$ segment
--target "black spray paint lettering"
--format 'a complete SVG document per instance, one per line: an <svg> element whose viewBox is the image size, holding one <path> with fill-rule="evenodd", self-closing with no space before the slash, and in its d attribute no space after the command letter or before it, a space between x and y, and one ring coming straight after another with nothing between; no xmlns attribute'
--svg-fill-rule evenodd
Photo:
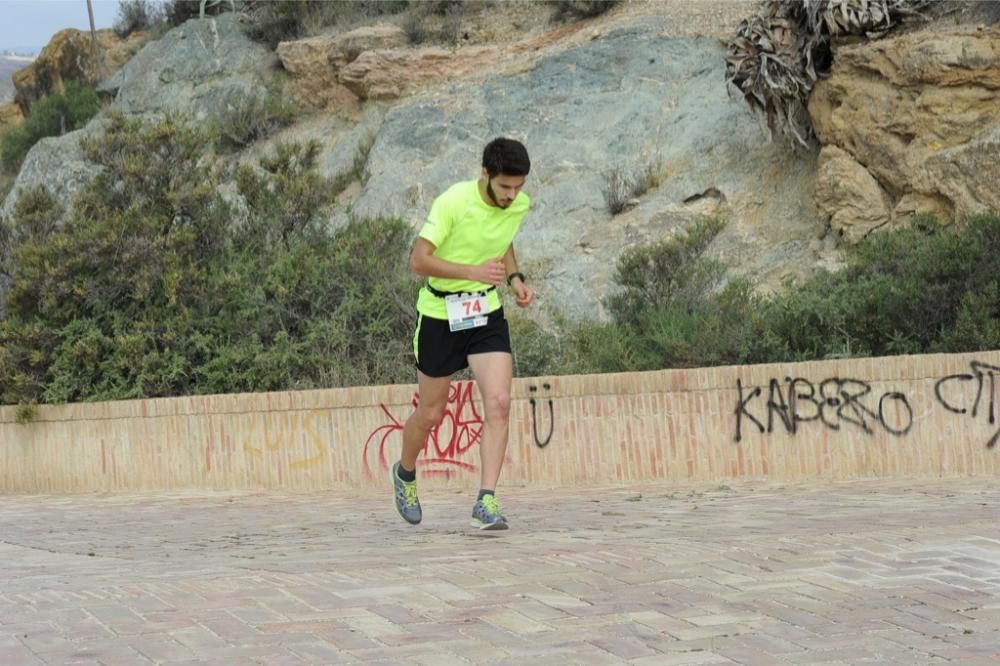
<svg viewBox="0 0 1000 666"><path fill-rule="evenodd" d="M547 401L549 416L549 422L550 424L548 434L544 439L539 439L538 428L538 418L536 412L536 401L535 397L531 397L529 401L531 409L533 437L537 448L544 448L549 444L552 438L554 430L554 411L553 402L550 397ZM529 392L533 394L539 389L535 386L529 386ZM544 390L548 391L552 386L545 382L542 386Z"/></svg>
<svg viewBox="0 0 1000 666"><path fill-rule="evenodd" d="M757 426L759 432L773 433L776 420L791 434L797 433L799 423L819 420L830 430L839 430L843 422L854 425L866 433L872 434L872 424L880 425L886 431L895 435L907 434L912 426L913 414L907 398L902 392L890 391L879 396L877 410L871 407L871 386L865 381L854 379L829 378L815 385L807 379L786 377L784 389L780 380L771 379L768 386L766 426L748 407L763 392L761 387L755 387L745 396L741 380L737 378L738 400L736 410L736 428L735 441L741 441L744 418ZM888 407L894 402L898 404L900 418L894 422L887 419Z"/></svg>
<svg viewBox="0 0 1000 666"><path fill-rule="evenodd" d="M1000 373L1000 367L987 364L976 361L971 361L970 366L973 374L958 374L950 375L939 380L935 385L935 396L940 404L948 410L957 414L965 414L969 411L965 406L957 407L954 401L946 399L945 393L952 395L955 391L950 386L956 382L961 383L976 381L975 397L971 409L971 415L972 419L976 419L983 399L985 380L988 376L988 423L992 425L996 422L996 374ZM1000 436L1000 429L987 441L987 448L994 448ZM961 386L957 390L965 397Z"/></svg>

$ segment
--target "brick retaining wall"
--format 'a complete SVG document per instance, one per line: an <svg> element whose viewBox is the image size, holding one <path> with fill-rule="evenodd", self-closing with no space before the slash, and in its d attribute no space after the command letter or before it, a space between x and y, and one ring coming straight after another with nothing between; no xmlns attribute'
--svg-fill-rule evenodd
<svg viewBox="0 0 1000 666"><path fill-rule="evenodd" d="M659 478L711 482L734 479L794 480L816 478L997 476L1000 471L1000 445L990 446L1000 427L1000 352L933 355L514 380L510 445L502 484L602 484ZM57 493L125 490L278 488L304 490L385 486L388 463L398 457L402 424L412 410L415 385L391 386L41 406L33 423L17 425L13 406L0 408L0 491ZM469 488L478 484L478 439L482 426L482 409L472 382L455 382L445 419L422 459L421 484Z"/></svg>

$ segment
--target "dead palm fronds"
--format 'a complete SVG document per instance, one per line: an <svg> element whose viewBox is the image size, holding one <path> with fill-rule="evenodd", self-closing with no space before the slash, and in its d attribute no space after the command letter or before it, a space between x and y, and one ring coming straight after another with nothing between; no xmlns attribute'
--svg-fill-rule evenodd
<svg viewBox="0 0 1000 666"><path fill-rule="evenodd" d="M776 131L806 146L813 133L805 105L814 84L829 68L831 38L843 35L862 35L885 32L894 26L903 15L916 13L928 0L766 0L757 15L743 21L728 46L726 80L729 90L738 90L754 112L762 116L772 134Z"/></svg>

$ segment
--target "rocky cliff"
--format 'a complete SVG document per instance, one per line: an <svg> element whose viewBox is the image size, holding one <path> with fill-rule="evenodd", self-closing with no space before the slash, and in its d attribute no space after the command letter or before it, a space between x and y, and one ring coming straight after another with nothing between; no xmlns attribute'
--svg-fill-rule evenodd
<svg viewBox="0 0 1000 666"><path fill-rule="evenodd" d="M130 115L180 111L204 122L218 116L228 90L262 93L273 86L276 66L286 71L286 91L304 111L296 124L233 159L247 160L279 141L316 139L322 145L321 167L328 176L350 171L357 156L367 156L364 178L347 192L329 221L340 225L349 215L399 215L417 227L434 197L457 179L477 177L482 144L501 133L525 140L535 165L527 186L535 206L517 242L517 252L546 305L573 318L602 316L601 301L612 287L615 259L628 246L668 238L707 216L729 222L708 252L726 263L732 275L756 276L763 289L780 289L821 266L837 267L843 244L916 211L936 212L951 220L998 205L994 186L997 173L997 28L964 25L837 45L831 76L816 87L809 109L822 145L800 150L772 141L739 99L729 98L724 83L724 40L753 3L667 1L627 3L601 19L553 27L526 19L529 28L498 43L479 42L445 48L408 46L397 25L368 26L280 44L275 53L247 40L233 16L190 21L147 45L100 88L113 97L112 107ZM93 174L76 147L79 135L43 140L31 151L3 210L9 212L22 185L50 183L68 204L74 191ZM602 195L613 173L652 173L655 186L626 204L626 212L612 216ZM100 117L80 133L99 131Z"/></svg>
<svg viewBox="0 0 1000 666"><path fill-rule="evenodd" d="M89 32L73 29L66 29L56 34L32 63L12 74L13 82L16 92L14 102L27 114L36 101L53 90L61 90L65 81L74 80L90 84L95 84L130 60L146 41L146 34L136 32L123 41L113 30L96 30L96 50Z"/></svg>
<svg viewBox="0 0 1000 666"><path fill-rule="evenodd" d="M904 222L913 213L930 213L947 222L960 221L976 213L1000 209L1000 142L1000 26L989 27L980 25L942 31L922 30L887 39L835 47L832 75L817 84L809 101L810 116L821 144L817 201L823 215L829 218L834 231L854 240L884 225Z"/></svg>

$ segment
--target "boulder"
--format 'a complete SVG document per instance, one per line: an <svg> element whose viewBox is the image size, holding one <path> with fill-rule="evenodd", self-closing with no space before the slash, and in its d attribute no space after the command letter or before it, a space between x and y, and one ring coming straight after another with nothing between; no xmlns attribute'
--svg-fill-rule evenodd
<svg viewBox="0 0 1000 666"><path fill-rule="evenodd" d="M930 180L935 183L940 195L954 204L956 215L959 219L986 212L1000 212L1000 134L1000 123L984 130L972 140L953 148L941 150L929 157L925 167L925 172Z"/></svg>
<svg viewBox="0 0 1000 666"><path fill-rule="evenodd" d="M93 85L122 67L142 46L147 38L146 33L136 32L123 39L112 30L107 29L96 31L97 43L97 60L95 60L90 32L66 28L55 35L31 64L13 74L13 81L16 91L15 102L26 115L37 100L53 91L62 91L65 82L73 80Z"/></svg>
<svg viewBox="0 0 1000 666"><path fill-rule="evenodd" d="M408 38L400 26L384 24L379 24L372 26L365 26L335 36L329 54L329 62L338 70L348 63L352 62L362 53L367 51L403 48L408 44Z"/></svg>
<svg viewBox="0 0 1000 666"><path fill-rule="evenodd" d="M284 69L289 73L288 91L299 104L316 109L341 106L357 106L357 97L340 84L337 70L330 61L332 46L332 39L329 35L279 43L276 52Z"/></svg>
<svg viewBox="0 0 1000 666"><path fill-rule="evenodd" d="M982 179L1000 173L1000 152L988 150L996 143L984 129L1000 126L1000 26L980 29L970 28L933 32L914 32L880 40L836 46L831 75L816 84L809 101L809 112L818 137L822 144L841 148L868 170L890 197L890 205L899 212L935 213L948 222L995 205L994 187L968 187L962 182L952 180L975 166Z"/></svg>
<svg viewBox="0 0 1000 666"><path fill-rule="evenodd" d="M845 151L835 146L825 146L819 154L816 188L816 201L820 214L829 221L830 226L838 236L849 242L854 243L868 235L871 231L887 224L892 220L893 212L888 195L869 172Z"/></svg>
<svg viewBox="0 0 1000 666"><path fill-rule="evenodd" d="M154 114L179 113L201 120L219 118L225 109L230 92L257 94L271 82L275 57L266 47L250 40L240 27L238 15L227 13L216 18L192 19L175 28L155 42L150 42L120 71L100 84L97 90L114 96L112 108L128 114Z"/></svg>
<svg viewBox="0 0 1000 666"><path fill-rule="evenodd" d="M360 28L336 35L324 35L279 43L276 52L283 66L290 76L290 92L300 104L314 108L346 108L353 111L359 110L358 95L343 85L340 76L341 69L367 51L405 47L407 40L406 36L399 26L379 24Z"/></svg>
<svg viewBox="0 0 1000 666"><path fill-rule="evenodd" d="M459 77L471 73L500 54L495 47L467 47L454 51L438 47L427 47L416 49L393 49L366 51L340 70L340 82L361 99L392 100L430 82Z"/></svg>
<svg viewBox="0 0 1000 666"><path fill-rule="evenodd" d="M44 185L60 204L67 216L72 209L72 203L76 195L92 180L100 173L100 168L86 159L80 146L80 139L96 129L96 121L92 121L86 127L61 136L44 138L38 141L28 153L22 165L11 191L0 209L0 217L9 215L13 210L21 189Z"/></svg>
<svg viewBox="0 0 1000 666"><path fill-rule="evenodd" d="M357 96L340 83L337 69L331 61L331 55L334 49L331 36L320 36L280 43L275 52L289 76L286 90L299 105L306 108L320 109L325 108L345 108L355 112L359 107Z"/></svg>

